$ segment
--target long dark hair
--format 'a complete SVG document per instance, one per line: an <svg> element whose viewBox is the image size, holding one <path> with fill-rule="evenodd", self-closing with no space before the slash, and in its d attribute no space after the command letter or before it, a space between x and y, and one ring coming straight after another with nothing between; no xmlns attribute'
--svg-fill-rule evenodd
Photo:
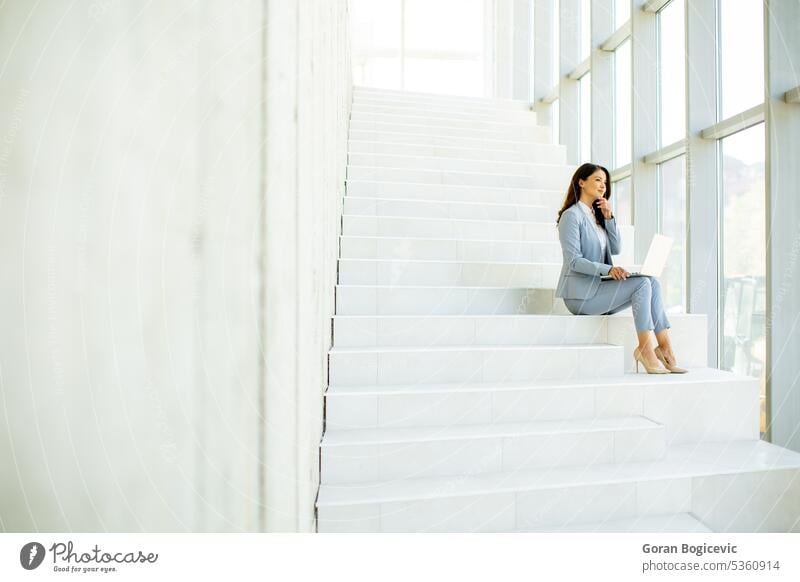
<svg viewBox="0 0 800 582"><path fill-rule="evenodd" d="M579 185L579 180L586 180L598 169L604 172L606 179L606 188L604 198L608 200L611 195L611 184L609 172L605 167L590 163L584 163L576 170L571 179L563 205L558 214L556 224L558 224L564 211L578 202L580 195L581 189ZM593 206L592 210L598 224L605 229L605 224L602 212L598 207Z"/></svg>

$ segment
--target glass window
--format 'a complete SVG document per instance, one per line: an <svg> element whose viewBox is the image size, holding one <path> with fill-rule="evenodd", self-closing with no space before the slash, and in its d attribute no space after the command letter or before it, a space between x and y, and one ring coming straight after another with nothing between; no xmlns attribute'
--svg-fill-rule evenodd
<svg viewBox="0 0 800 582"><path fill-rule="evenodd" d="M764 4L763 0L721 0L720 5L720 32L721 38L720 69L720 83L721 119L725 119L737 113L764 102L764 90L763 16Z"/></svg>
<svg viewBox="0 0 800 582"><path fill-rule="evenodd" d="M618 28L623 25L626 21L630 19L630 8L631 0L615 0L614 3L615 28Z"/></svg>
<svg viewBox="0 0 800 582"><path fill-rule="evenodd" d="M631 45L628 39L617 48L614 55L615 109L615 167L619 168L631 162Z"/></svg>
<svg viewBox="0 0 800 582"><path fill-rule="evenodd" d="M661 278L664 295L665 309L670 313L686 312L686 181L685 156L681 155L659 165L659 185L661 221L661 233L673 239L673 245Z"/></svg>
<svg viewBox="0 0 800 582"><path fill-rule="evenodd" d="M376 0L352 0L350 4L352 47L353 76L355 85L428 92L480 96L484 95L484 0ZM458 17L458 26L452 26L454 17Z"/></svg>
<svg viewBox="0 0 800 582"><path fill-rule="evenodd" d="M633 219L631 195L631 181L629 177L617 181L612 183L612 197L611 201L613 212L618 224L622 224L629 225L633 223Z"/></svg>
<svg viewBox="0 0 800 582"><path fill-rule="evenodd" d="M660 146L668 145L685 137L686 120L685 115L685 43L684 0L673 0L658 12L659 40L659 97L660 107L659 124Z"/></svg>
<svg viewBox="0 0 800 582"><path fill-rule="evenodd" d="M580 33L581 37L580 41L581 53L581 61L590 56L591 28L591 0L581 0L580 27Z"/></svg>
<svg viewBox="0 0 800 582"><path fill-rule="evenodd" d="M401 67L399 58L372 57L368 57L361 55L353 55L353 81L355 85L386 89L400 89Z"/></svg>
<svg viewBox="0 0 800 582"><path fill-rule="evenodd" d="M401 70L400 57L401 35L401 0L351 0L351 25L353 80L356 85L392 89L401 89Z"/></svg>
<svg viewBox="0 0 800 582"><path fill-rule="evenodd" d="M468 54L477 52L474 56L479 57L483 43L483 0L403 0L405 7L405 50L413 56L414 51L456 51ZM457 18L457 26L449 25Z"/></svg>
<svg viewBox="0 0 800 582"><path fill-rule="evenodd" d="M765 197L765 125L761 123L722 140L722 269L723 275L722 296L722 365L724 369L759 378L761 382L761 432L765 432L765 379L766 357L765 322L766 272Z"/></svg>
<svg viewBox="0 0 800 582"><path fill-rule="evenodd" d="M580 79L580 133L581 163L583 163L591 161L591 92L590 88L591 82L591 72L584 74Z"/></svg>
<svg viewBox="0 0 800 582"><path fill-rule="evenodd" d="M410 91L417 91L470 96L483 96L483 62L466 60L461 61L440 59L420 58L406 58L404 62L404 89Z"/></svg>

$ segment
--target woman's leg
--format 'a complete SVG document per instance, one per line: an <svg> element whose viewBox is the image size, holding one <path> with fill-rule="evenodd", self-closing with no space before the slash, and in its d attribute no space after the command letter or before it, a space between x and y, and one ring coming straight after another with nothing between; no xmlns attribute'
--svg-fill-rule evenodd
<svg viewBox="0 0 800 582"><path fill-rule="evenodd" d="M569 300L573 306L570 310L574 313L593 315L603 315L616 313L631 305L634 317L634 322L637 333L654 330L654 322L652 316L652 287L649 277L637 277L619 281L605 281L601 282L596 293L590 300Z"/></svg>
<svg viewBox="0 0 800 582"><path fill-rule="evenodd" d="M604 281L600 283L597 293L589 300L568 299L564 300L569 310L575 314L602 315L615 313L630 305L632 308L639 346L642 356L649 366L658 368L659 362L655 355L651 341L652 331L655 326L652 316L652 285L649 277L637 277L618 281Z"/></svg>
<svg viewBox="0 0 800 582"><path fill-rule="evenodd" d="M675 360L668 331L671 326L664 309L660 283L658 279L647 277L651 280L652 294L652 307L651 311L654 323L654 329L657 342L662 351L670 360Z"/></svg>
<svg viewBox="0 0 800 582"><path fill-rule="evenodd" d="M660 283L658 279L653 277L644 277L650 281L652 291L651 294L651 316L654 323L654 331L656 335L667 329L671 326L665 311Z"/></svg>

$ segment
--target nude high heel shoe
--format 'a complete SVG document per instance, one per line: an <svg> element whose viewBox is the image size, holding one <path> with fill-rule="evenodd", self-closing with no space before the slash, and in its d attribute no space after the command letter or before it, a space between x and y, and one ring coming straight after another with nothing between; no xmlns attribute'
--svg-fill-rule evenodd
<svg viewBox="0 0 800 582"><path fill-rule="evenodd" d="M652 368L648 366L641 355L639 348L638 347L634 349L633 356L636 362L636 372L638 375L638 369L640 361L648 374L670 374L669 370L660 367L656 367Z"/></svg>
<svg viewBox="0 0 800 582"><path fill-rule="evenodd" d="M656 356L667 369L672 373L687 373L687 370L676 366L669 363L660 348L661 347L656 347L654 350Z"/></svg>

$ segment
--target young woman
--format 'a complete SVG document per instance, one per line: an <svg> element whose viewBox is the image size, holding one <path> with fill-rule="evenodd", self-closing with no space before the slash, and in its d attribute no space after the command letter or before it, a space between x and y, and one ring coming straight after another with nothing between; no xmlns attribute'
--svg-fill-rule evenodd
<svg viewBox="0 0 800 582"><path fill-rule="evenodd" d="M631 305L638 338L638 346L634 351L637 372L640 361L648 373L658 374L671 373L686 373L685 369L677 367L668 332L670 325L663 307L660 284L656 278L645 276L628 278L629 273L623 268L613 265L611 255L620 253L621 240L609 201L611 193L608 169L601 166L587 163L580 166L573 175L562 207L558 214L557 223L563 258L563 263L555 294L562 299L571 313L593 315L615 313ZM650 337L654 331L658 346L653 348ZM613 280L601 281L601 275L611 275Z"/></svg>

